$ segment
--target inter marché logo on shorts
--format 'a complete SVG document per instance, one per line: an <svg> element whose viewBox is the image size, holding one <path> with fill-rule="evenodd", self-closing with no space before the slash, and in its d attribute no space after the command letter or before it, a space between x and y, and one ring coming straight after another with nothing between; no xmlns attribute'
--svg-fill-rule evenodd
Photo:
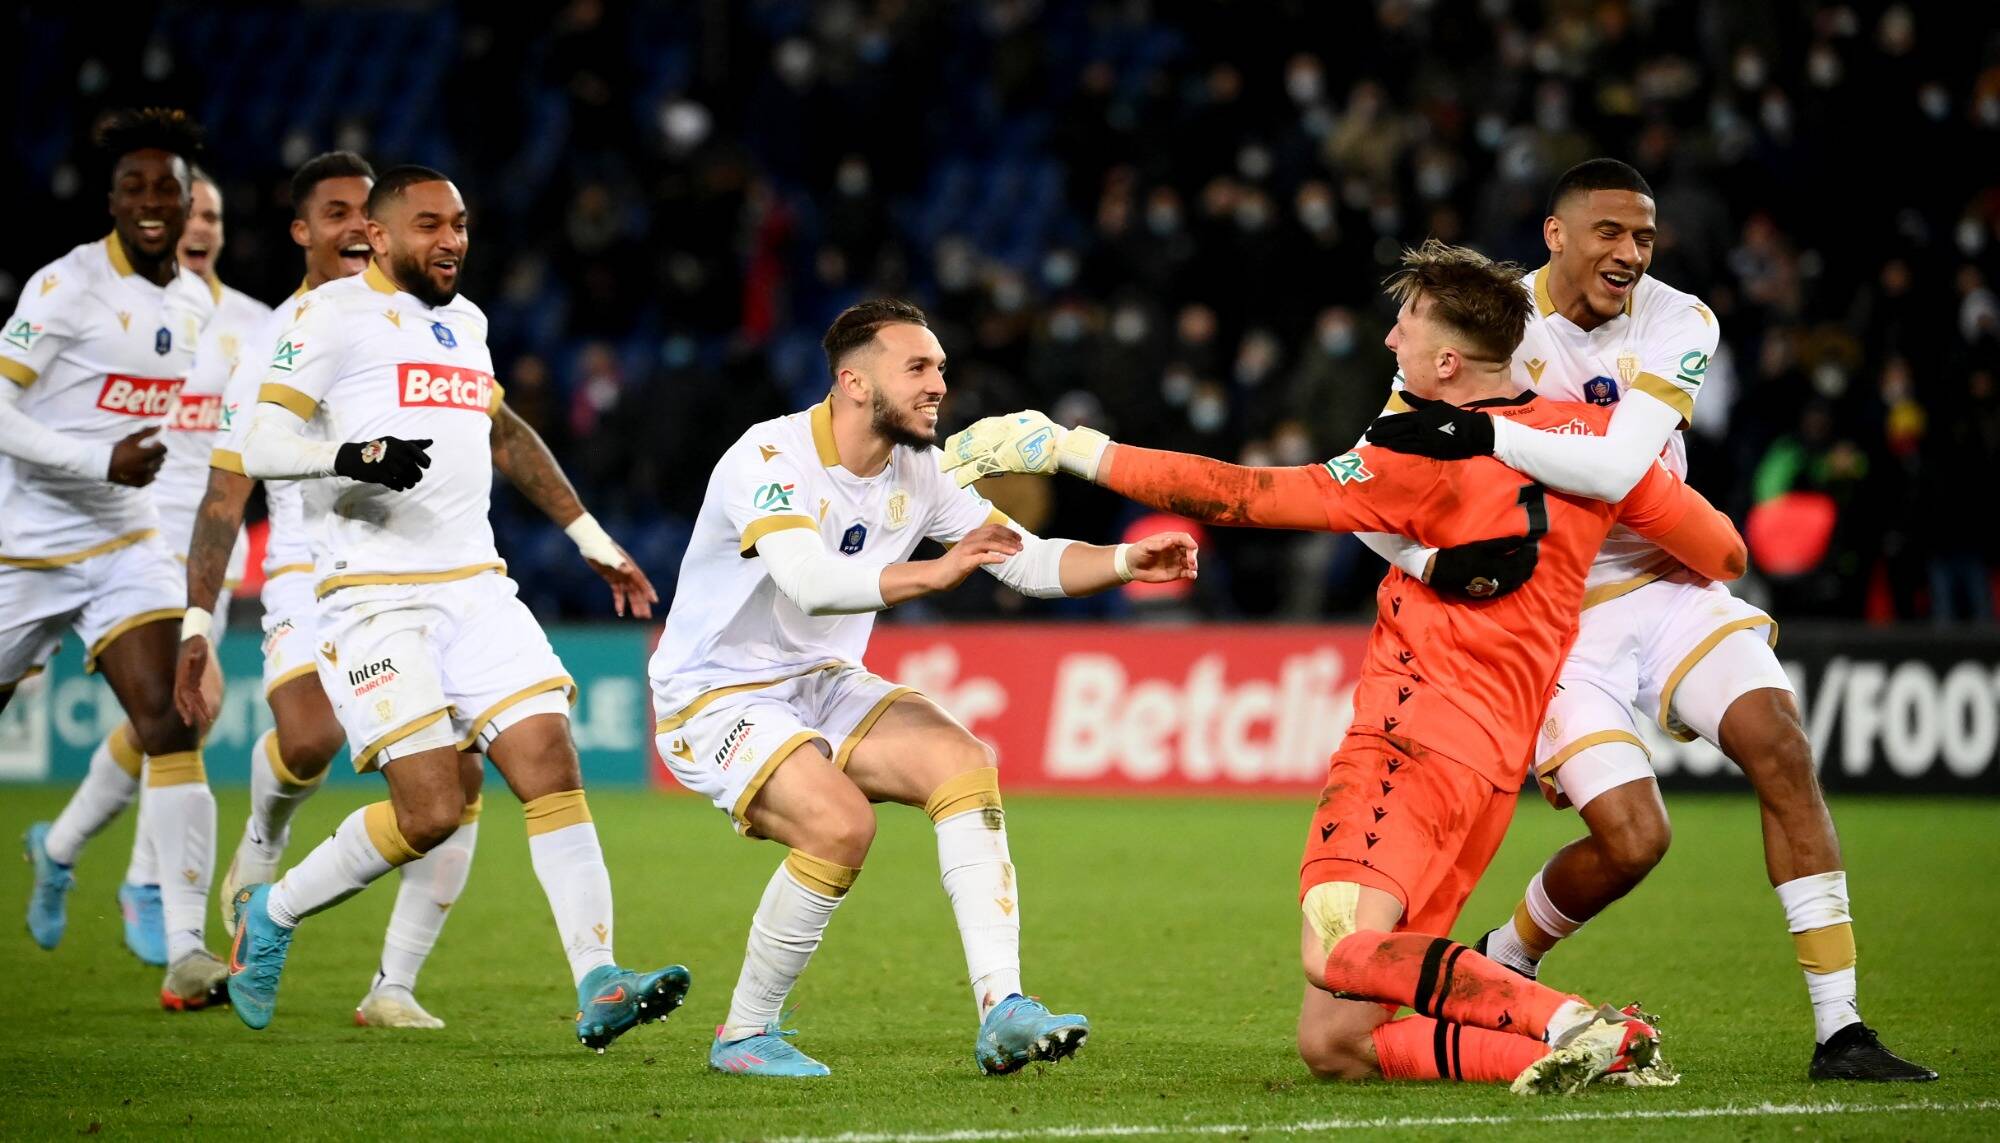
<svg viewBox="0 0 2000 1143"><path fill-rule="evenodd" d="M394 680L398 675L391 657L386 657L346 672L349 683L357 697L368 693Z"/></svg>
<svg viewBox="0 0 2000 1143"><path fill-rule="evenodd" d="M725 736L714 758L715 763L720 770L726 771L739 761L747 763L754 762L754 754L749 743L749 736L755 724L747 718L739 718Z"/></svg>

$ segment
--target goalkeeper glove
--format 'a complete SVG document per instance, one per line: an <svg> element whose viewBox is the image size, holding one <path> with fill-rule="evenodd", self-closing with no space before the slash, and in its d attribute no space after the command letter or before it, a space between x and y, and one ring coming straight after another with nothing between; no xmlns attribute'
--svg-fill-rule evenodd
<svg viewBox="0 0 2000 1143"><path fill-rule="evenodd" d="M404 491L416 485L431 462L426 450L433 442L429 439L407 441L392 437L383 437L367 442L353 442L342 444L337 451L334 468L336 474L353 480L381 485L395 491Z"/></svg>
<svg viewBox="0 0 2000 1143"><path fill-rule="evenodd" d="M1093 480L1103 453L1111 442L1107 435L1090 428L1063 428L1038 411L1030 410L1012 414L984 418L946 440L939 458L940 467L962 487L984 477L1008 473L1046 475L1059 471Z"/></svg>
<svg viewBox="0 0 2000 1143"><path fill-rule="evenodd" d="M1506 595L1523 585L1534 573L1538 560L1538 539L1513 536L1474 542L1438 551L1433 561L1427 581L1440 595L1464 599L1487 600Z"/></svg>
<svg viewBox="0 0 2000 1143"><path fill-rule="evenodd" d="M1445 402L1417 398L1404 391L1403 398L1414 411L1380 417L1368 427L1366 441L1391 451L1444 460L1459 460L1491 455L1494 447L1493 419L1487 414L1450 405Z"/></svg>

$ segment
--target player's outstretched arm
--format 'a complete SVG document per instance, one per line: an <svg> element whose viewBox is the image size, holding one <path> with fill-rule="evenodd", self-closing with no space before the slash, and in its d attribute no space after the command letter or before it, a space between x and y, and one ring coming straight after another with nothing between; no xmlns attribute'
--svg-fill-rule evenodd
<svg viewBox="0 0 2000 1143"><path fill-rule="evenodd" d="M584 508L570 481L538 433L502 401L494 410L490 445L494 466L523 495L569 535L588 564L612 588L615 614L649 618L659 596L648 578L624 549L616 543Z"/></svg>
<svg viewBox="0 0 2000 1143"><path fill-rule="evenodd" d="M1619 521L1660 545L1662 549L1696 573L1713 580L1730 581L1742 576L1747 566L1747 546L1729 518L1663 466L1652 464L1631 495L1619 504Z"/></svg>
<svg viewBox="0 0 2000 1143"><path fill-rule="evenodd" d="M165 448L153 439L160 429L157 425L142 429L111 445L88 441L47 426L17 407L22 388L17 384L0 384L0 452L25 462L51 468L76 476L139 487L150 484L165 459Z"/></svg>
<svg viewBox="0 0 2000 1143"><path fill-rule="evenodd" d="M239 473L212 466L205 495L197 511L187 554L187 607L182 626L182 640L176 666L174 688L175 705L184 721L191 726L206 726L219 714L220 679L211 644L212 613L227 574L227 566L254 481Z"/></svg>
<svg viewBox="0 0 2000 1143"><path fill-rule="evenodd" d="M834 557L810 527L787 527L765 532L754 541L754 549L779 591L807 614L817 616L866 613L955 588L978 568L1001 564L1022 551L1022 537L1002 524L990 524L972 530L937 559L902 562L880 569Z"/></svg>
<svg viewBox="0 0 2000 1143"><path fill-rule="evenodd" d="M309 439L302 432L307 421L296 411L282 404L266 401L257 404L240 453L245 475L253 479L306 479L339 476L400 491L416 486L430 462L427 450L433 442L429 439L407 440L387 436L364 442L332 442Z"/></svg>
<svg viewBox="0 0 2000 1143"><path fill-rule="evenodd" d="M1614 503L1629 495L1682 421L1681 412L1645 391L1634 390L1621 401L1602 437L1544 431L1499 416L1406 396L1414 411L1381 417L1367 430L1370 443L1399 452L1446 460L1490 455L1544 485L1559 491Z"/></svg>

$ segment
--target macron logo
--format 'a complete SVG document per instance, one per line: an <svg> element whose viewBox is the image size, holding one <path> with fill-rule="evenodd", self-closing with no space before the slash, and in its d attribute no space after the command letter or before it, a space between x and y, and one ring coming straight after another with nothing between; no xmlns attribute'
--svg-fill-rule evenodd
<svg viewBox="0 0 2000 1143"><path fill-rule="evenodd" d="M405 363L397 367L400 404L405 407L429 407L452 408L486 412L491 408L494 382L491 375L480 371L439 364Z"/></svg>
<svg viewBox="0 0 2000 1143"><path fill-rule="evenodd" d="M111 413L134 417L157 418L166 416L173 407L184 380L180 378L143 378L112 374L107 376L97 403L98 408Z"/></svg>

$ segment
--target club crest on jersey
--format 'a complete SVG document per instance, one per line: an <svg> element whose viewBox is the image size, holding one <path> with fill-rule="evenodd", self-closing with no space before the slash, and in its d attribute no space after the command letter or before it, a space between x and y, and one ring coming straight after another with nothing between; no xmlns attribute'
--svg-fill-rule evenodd
<svg viewBox="0 0 2000 1143"><path fill-rule="evenodd" d="M1628 388L1635 383L1640 372L1641 362L1638 353L1627 351L1620 354L1615 362L1621 385Z"/></svg>
<svg viewBox="0 0 2000 1143"><path fill-rule="evenodd" d="M444 347L449 349L458 347L455 336L451 330L441 322L434 322L430 327L431 331L438 342Z"/></svg>
<svg viewBox="0 0 2000 1143"><path fill-rule="evenodd" d="M1620 398L1620 390L1617 382L1608 377L1598 376L1583 384L1583 396L1586 401L1602 406L1609 406L1618 402Z"/></svg>
<svg viewBox="0 0 2000 1143"><path fill-rule="evenodd" d="M156 355L166 356L172 349L172 334L165 326L161 326L156 332L154 344Z"/></svg>
<svg viewBox="0 0 2000 1143"><path fill-rule="evenodd" d="M910 519L910 497L907 491L899 489L892 493L887 502L886 513L887 525L890 530L898 530L906 526Z"/></svg>
<svg viewBox="0 0 2000 1143"><path fill-rule="evenodd" d="M759 511L786 511L792 509L791 498L796 488L796 484L771 482L758 487L752 497L753 504Z"/></svg>
<svg viewBox="0 0 2000 1143"><path fill-rule="evenodd" d="M851 526L843 533L840 544L840 550L843 554L852 555L862 550L867 538L867 527L861 523L856 523Z"/></svg>
<svg viewBox="0 0 2000 1143"><path fill-rule="evenodd" d="M1375 476L1367 467L1358 452L1350 451L1324 463L1324 467L1339 485L1366 482Z"/></svg>
<svg viewBox="0 0 2000 1143"><path fill-rule="evenodd" d="M494 384L492 376L484 372L445 364L403 363L397 366L399 401L403 407L434 407L486 412L493 408Z"/></svg>
<svg viewBox="0 0 2000 1143"><path fill-rule="evenodd" d="M100 409L114 414L147 418L165 417L173 408L183 382L181 378L144 378L112 374L107 375L96 405Z"/></svg>
<svg viewBox="0 0 2000 1143"><path fill-rule="evenodd" d="M6 328L4 339L7 343L25 351L30 349L35 339L43 334L45 326L21 319Z"/></svg>

